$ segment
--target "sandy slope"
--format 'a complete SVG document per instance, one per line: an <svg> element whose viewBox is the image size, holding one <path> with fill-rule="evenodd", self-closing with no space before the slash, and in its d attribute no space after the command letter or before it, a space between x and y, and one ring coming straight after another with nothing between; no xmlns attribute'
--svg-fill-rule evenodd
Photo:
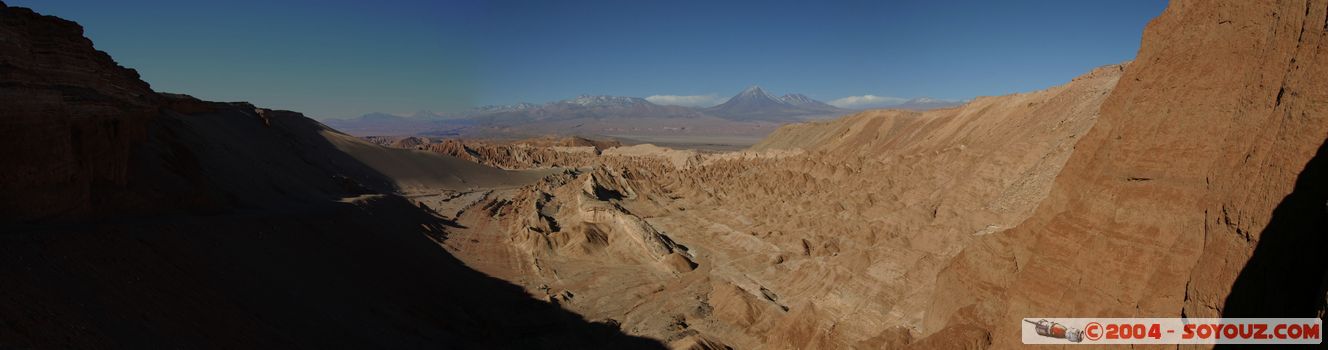
<svg viewBox="0 0 1328 350"><path fill-rule="evenodd" d="M336 148L393 180L399 189L406 192L425 190L449 189L454 190L488 188L513 187L531 183L552 172L535 170L517 171L497 169L433 152L393 149L371 144L357 138L328 129L320 132Z"/></svg>
<svg viewBox="0 0 1328 350"><path fill-rule="evenodd" d="M259 207L278 208L288 201L337 199L370 192L403 194L516 186L533 182L552 170L509 171L490 167L435 153L382 147L338 132L297 113L256 108L246 104L220 104L181 98L173 101L177 108L187 105L195 109L189 114L169 112L159 118L153 137L144 147L170 153L174 147L183 147L193 152L188 166L197 166L200 172L194 176L206 178L207 185L226 193L226 197L249 202ZM142 168L144 176L171 172ZM156 186L168 181L150 180L144 186ZM159 166L151 163L144 166Z"/></svg>

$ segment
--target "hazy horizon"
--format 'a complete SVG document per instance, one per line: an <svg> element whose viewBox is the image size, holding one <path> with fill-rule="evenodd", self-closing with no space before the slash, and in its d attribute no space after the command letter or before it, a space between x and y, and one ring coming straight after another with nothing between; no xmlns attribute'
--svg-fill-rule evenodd
<svg viewBox="0 0 1328 350"><path fill-rule="evenodd" d="M811 5L779 2L713 4L706 2L624 4L595 1L548 3L449 1L439 3L397 1L369 4L351 1L241 1L222 4L185 4L146 0L115 2L10 0L8 4L60 15L83 25L87 36L125 66L136 69L156 90L189 94L203 99L245 101L268 107L295 110L317 118L346 118L374 112L406 114L416 111L455 112L483 105L551 102L584 94L643 97L660 104L703 106L717 104L751 84L761 85L774 94L799 93L846 108L863 108L920 97L954 100L1035 90L1057 85L1098 66L1126 61L1134 56L1145 22L1161 13L1165 1L1000 3L970 2L957 6L915 2L843 2Z"/></svg>

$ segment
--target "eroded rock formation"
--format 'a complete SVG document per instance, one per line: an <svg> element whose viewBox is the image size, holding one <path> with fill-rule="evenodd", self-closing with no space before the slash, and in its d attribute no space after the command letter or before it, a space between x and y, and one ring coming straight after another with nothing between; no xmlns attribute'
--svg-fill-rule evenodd
<svg viewBox="0 0 1328 350"><path fill-rule="evenodd" d="M135 71L119 66L106 54L93 48L92 42L82 36L82 27L73 22L41 15L24 8L12 8L0 5L0 57L0 101L5 101L0 123L0 159L4 159L7 170L0 174L0 219L5 222L87 218L97 214L120 194L114 189L127 184L132 144L146 139L148 120L157 113L157 96Z"/></svg>
<svg viewBox="0 0 1328 350"><path fill-rule="evenodd" d="M486 200L512 209L458 219L462 225L477 228L454 233L477 243L453 246L451 250L484 272L556 291L572 290L577 298L559 304L594 319L614 319L630 332L666 340L693 335L707 336L735 347L839 348L863 345L898 345L924 333L922 323L933 299L936 274L964 247L982 236L996 234L1023 221L1046 194L1077 140L1094 124L1098 108L1125 67L1116 64L1098 69L1063 86L1031 93L979 99L963 107L926 112L873 111L829 122L788 126L748 152L706 155L646 147L606 150L588 167L518 190L494 193ZM484 222L503 223L500 230L483 230ZM660 318L671 314L687 327Z"/></svg>
<svg viewBox="0 0 1328 350"><path fill-rule="evenodd" d="M18 137L1 144L15 170L3 174L3 223L16 230L0 248L0 279L18 285L1 291L0 316L0 342L23 345L168 347L213 342L235 347L280 346L314 338L323 346L673 346L679 348L1009 348L1019 346L1019 318L1051 316L1154 317L1323 317L1328 194L1328 91L1319 80L1328 75L1328 1L1204 2L1179 0L1148 26L1138 57L1130 63L1100 67L1061 86L1028 93L980 98L958 107L929 111L874 110L830 121L785 126L747 151L713 154L583 140L465 141L418 138L351 138L294 113L157 93L91 46L72 23L13 8L0 8L0 76L0 93L13 108L0 130Z"/></svg>
<svg viewBox="0 0 1328 350"><path fill-rule="evenodd" d="M1320 82L1328 73L1328 1L1249 2L1206 2L1177 0L1147 27L1139 55L1104 104L1097 125L1080 141L1050 195L1033 216L1018 227L970 246L940 276L942 291L927 316L926 331L969 325L990 329L996 345L1011 346L1018 343L1018 325L1007 321L1033 315L1087 315L1107 317L1156 316L1160 317L1281 316L1315 317L1322 314L1324 260L1310 246L1322 247L1325 226L1311 221L1277 234L1296 238L1264 237L1278 207L1296 187L1297 179L1328 136L1328 89ZM1232 287L1264 238L1293 240L1307 246L1277 253L1289 254L1282 269L1253 272L1269 283L1238 297ZM1323 215L1310 209L1281 214L1289 216ZM1315 201L1327 200L1320 186ZM1323 177L1302 182L1323 182Z"/></svg>
<svg viewBox="0 0 1328 350"><path fill-rule="evenodd" d="M1322 317L1326 262L1316 250L1325 244L1324 140L1328 137L1327 90L1314 79L1325 76L1326 4L1322 2L1206 3L1178 1L1148 27L1139 55L1133 63L1099 68L1062 86L1031 93L977 99L961 107L928 112L872 111L836 120L783 127L748 152L672 157L659 150L605 151L588 164L629 171L634 197L609 200L687 248L698 267L682 274L650 274L648 264L618 259L577 258L513 256L516 263L496 275L577 290L578 300L563 306L593 318L614 319L632 333L663 339L701 335L738 347L811 348L880 347L1018 347L1020 318L1065 315L1116 317ZM529 274L529 265L557 275ZM658 315L668 315L682 322L663 322Z"/></svg>

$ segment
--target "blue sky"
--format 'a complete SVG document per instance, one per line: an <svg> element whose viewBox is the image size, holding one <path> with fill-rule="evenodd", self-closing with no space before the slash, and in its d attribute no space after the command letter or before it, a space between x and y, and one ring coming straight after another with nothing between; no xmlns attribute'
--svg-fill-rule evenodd
<svg viewBox="0 0 1328 350"><path fill-rule="evenodd" d="M92 40L124 65L136 69L159 91L188 93L209 100L248 101L267 107L297 110L316 117L346 117L372 112L407 113L418 110L455 111L479 105L553 101L583 94L658 96L651 100L713 103L756 83L777 94L799 92L827 102L853 96L963 98L1040 89L1060 84L1097 66L1129 60L1135 55L1144 25L1164 9L1165 1L822 1L465 1L240 0L216 2L149 0L95 1L51 0L5 0L12 6L22 6L80 22Z"/></svg>

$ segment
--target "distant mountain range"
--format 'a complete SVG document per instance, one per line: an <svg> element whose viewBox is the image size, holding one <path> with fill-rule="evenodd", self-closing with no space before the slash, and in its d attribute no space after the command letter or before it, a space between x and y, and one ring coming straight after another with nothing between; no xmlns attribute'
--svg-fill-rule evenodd
<svg viewBox="0 0 1328 350"><path fill-rule="evenodd" d="M921 110L926 110L951 107L963 104L968 101L945 100L922 97L908 100L899 104L886 106L885 108L896 109Z"/></svg>
<svg viewBox="0 0 1328 350"><path fill-rule="evenodd" d="M732 120L741 120L791 121L806 117L825 116L832 116L846 113L851 111L834 107L801 94L789 94L782 97L775 97L758 86L751 86L720 105L704 109L705 113Z"/></svg>
<svg viewBox="0 0 1328 350"><path fill-rule="evenodd" d="M786 94L779 99L784 102L806 110L816 111L837 112L845 110L811 98L802 94Z"/></svg>
<svg viewBox="0 0 1328 350"><path fill-rule="evenodd" d="M542 104L526 103L484 106L457 113L437 113L422 111L407 116L382 113L371 113L356 118L323 120L328 126L356 135L399 135L429 133L437 133L441 130L453 130L483 128L491 130L530 129L535 125L555 125L559 128L577 128L584 124L576 121L591 122L599 126L615 123L631 124L633 120L651 120L656 123L673 119L677 129L686 129L688 123L683 120L706 120L710 125L717 122L726 124L759 122L779 124L809 119L829 118L857 111L833 106L801 94L792 93L776 97L758 86L750 86L721 104L707 108L702 108L655 104L643 98L619 96L583 95L569 99ZM914 109L928 109L958 105L956 102L922 98L910 100L893 108ZM560 130L548 130L556 134Z"/></svg>
<svg viewBox="0 0 1328 350"><path fill-rule="evenodd" d="M574 98L541 105L521 104L496 108L490 108L486 111L474 112L465 117L477 123L502 124L525 123L541 121L553 121L586 118L591 119L643 117L654 118L679 118L700 117L700 112L695 109L686 107L657 105L642 98L632 97L583 95Z"/></svg>

